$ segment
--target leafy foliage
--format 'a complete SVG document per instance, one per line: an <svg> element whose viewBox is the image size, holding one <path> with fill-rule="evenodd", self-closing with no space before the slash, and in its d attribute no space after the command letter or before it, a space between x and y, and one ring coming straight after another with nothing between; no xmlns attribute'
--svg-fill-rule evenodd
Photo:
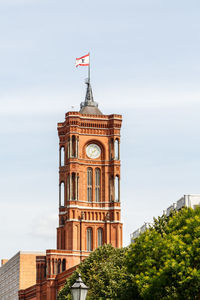
<svg viewBox="0 0 200 300"><path fill-rule="evenodd" d="M179 212L176 212L169 217L163 216L154 221L154 226L148 230L136 240L136 243L132 244L126 253L128 270L136 280L137 286L140 294L143 299L185 299L190 300L199 299L200 283L200 209L193 210L185 208Z"/></svg>
<svg viewBox="0 0 200 300"><path fill-rule="evenodd" d="M137 299L136 296L138 295L136 285L134 290L132 288L133 284L132 279L132 275L128 273L125 263L125 256L126 248L117 249L109 245L103 245L90 254L90 256L82 262L76 271L68 280L67 278L66 284L59 294L59 300L70 299L69 293L70 287L75 281L78 276L78 273L80 273L83 280L86 285L90 288L89 290L87 299L97 300L104 299ZM126 294L121 292L126 291Z"/></svg>
<svg viewBox="0 0 200 300"><path fill-rule="evenodd" d="M162 300L192 300L199 299L200 289L200 208L194 210L185 208L178 212L172 213L170 217L163 216L154 220L154 225L136 239L135 243L130 245L128 248L116 249L109 245L105 245L97 249L83 262L80 265L74 274L66 281L66 285L59 294L59 300L71 299L69 294L70 286L74 283L80 271L83 280L90 288L87 299L109 299Z"/></svg>

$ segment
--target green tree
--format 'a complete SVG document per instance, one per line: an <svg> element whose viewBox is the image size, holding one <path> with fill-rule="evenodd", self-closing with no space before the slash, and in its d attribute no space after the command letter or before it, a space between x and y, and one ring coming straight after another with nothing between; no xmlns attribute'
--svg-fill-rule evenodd
<svg viewBox="0 0 200 300"><path fill-rule="evenodd" d="M70 299L70 286L74 283L76 278L78 277L78 273L80 273L83 280L86 285L90 288L89 290L87 299L97 300L104 299L119 299L123 300L132 299L140 299L136 285L134 290L132 287L134 284L132 275L128 273L125 263L125 256L126 248L117 249L109 245L103 245L90 254L90 256L82 262L76 271L66 282L64 288L60 291L58 300Z"/></svg>
<svg viewBox="0 0 200 300"><path fill-rule="evenodd" d="M173 213L168 219L166 216L161 217L154 221L154 225L137 239L135 243L130 246L126 253L128 270L135 278L138 290L142 299L185 299L190 300L199 299L200 283L200 209L193 210L185 208L178 212Z"/></svg>

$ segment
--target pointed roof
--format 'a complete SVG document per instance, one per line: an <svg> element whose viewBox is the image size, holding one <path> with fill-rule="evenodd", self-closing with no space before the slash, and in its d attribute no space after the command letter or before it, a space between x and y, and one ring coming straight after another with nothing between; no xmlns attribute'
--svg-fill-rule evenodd
<svg viewBox="0 0 200 300"><path fill-rule="evenodd" d="M86 92L85 101L80 103L80 113L83 114L87 114L102 115L102 113L99 109L98 107L98 103L94 101L93 97L92 88L90 82L90 80L86 80L87 89Z"/></svg>

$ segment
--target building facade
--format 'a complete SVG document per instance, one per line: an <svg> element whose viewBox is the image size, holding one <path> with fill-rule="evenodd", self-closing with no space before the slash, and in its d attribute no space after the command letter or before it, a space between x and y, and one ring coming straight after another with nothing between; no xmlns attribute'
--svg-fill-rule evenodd
<svg viewBox="0 0 200 300"><path fill-rule="evenodd" d="M36 256L44 255L44 253L36 252L24 252L20 251L14 256L8 260L2 259L2 265L0 268L0 300L18 300L18 291L21 289L25 289L32 285L36 284Z"/></svg>
<svg viewBox="0 0 200 300"><path fill-rule="evenodd" d="M59 148L60 157L59 166L59 225L57 229L57 249L51 250L46 250L46 255L37 259L37 281L36 286L19 292L19 299L55 300L59 289L63 286L66 279L85 258L94 250L99 246L106 244L111 244L115 247L122 247L122 230L120 200L120 132L122 121L122 116L114 114L108 115L102 114L93 98L90 82L88 80L85 101L81 103L81 107L79 112L74 111L66 113L64 122L58 123Z"/></svg>

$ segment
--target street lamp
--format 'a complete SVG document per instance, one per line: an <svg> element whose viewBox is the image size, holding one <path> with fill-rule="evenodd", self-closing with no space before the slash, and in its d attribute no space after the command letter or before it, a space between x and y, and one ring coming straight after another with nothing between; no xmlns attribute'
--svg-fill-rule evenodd
<svg viewBox="0 0 200 300"><path fill-rule="evenodd" d="M89 288L84 284L81 278L81 276L79 273L79 277L76 281L71 287L71 291L73 299L74 300L85 300L87 295L87 293Z"/></svg>

